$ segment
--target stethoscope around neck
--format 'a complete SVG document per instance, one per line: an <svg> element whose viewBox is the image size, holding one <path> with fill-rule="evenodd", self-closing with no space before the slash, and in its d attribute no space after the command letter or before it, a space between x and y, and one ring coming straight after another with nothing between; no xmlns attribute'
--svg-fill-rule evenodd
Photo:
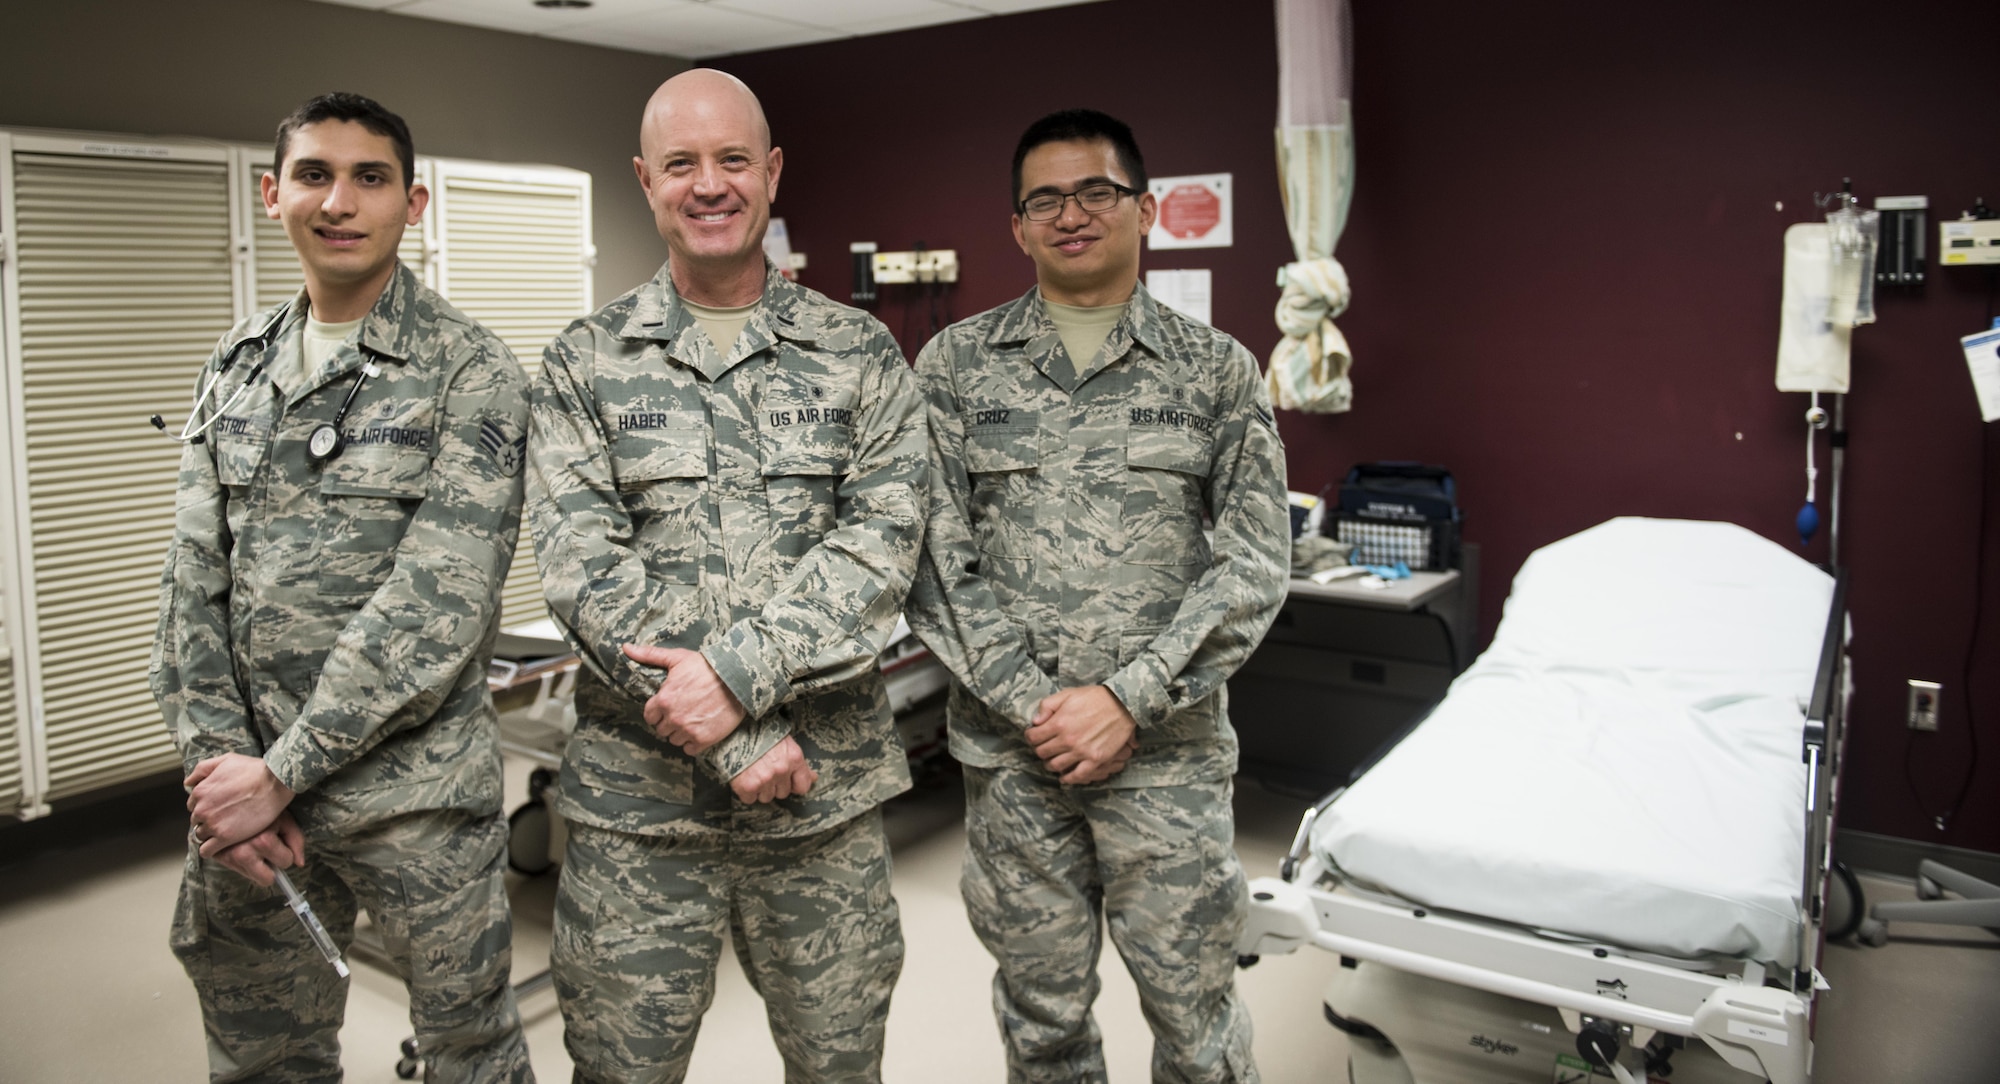
<svg viewBox="0 0 2000 1084"><path fill-rule="evenodd" d="M182 443L202 444L213 426L243 399L266 368L263 355L249 372L241 385L203 421L202 408L213 398L217 387L234 363L243 347L257 342L268 349L272 342L267 334L246 338L234 346L197 395L188 419L175 439ZM320 469L342 453L346 443L342 427L355 399L365 382L381 370L372 362L364 362L332 420L315 427L307 437L307 460L314 469ZM149 423L164 433L168 425L160 414L149 417Z"/></svg>
<svg viewBox="0 0 2000 1084"><path fill-rule="evenodd" d="M331 422L321 424L313 429L307 440L307 458L312 468L319 469L341 454L346 443L342 425L358 393L369 378L379 373L379 368L372 362L365 361Z"/></svg>

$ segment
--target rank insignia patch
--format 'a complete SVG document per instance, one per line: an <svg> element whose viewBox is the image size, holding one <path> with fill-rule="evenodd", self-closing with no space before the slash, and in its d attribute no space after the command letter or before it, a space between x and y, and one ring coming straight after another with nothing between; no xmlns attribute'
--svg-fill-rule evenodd
<svg viewBox="0 0 2000 1084"><path fill-rule="evenodd" d="M492 458L503 474L511 477L520 471L524 463L526 434L512 435L505 426L492 420L487 420L481 423L479 442Z"/></svg>

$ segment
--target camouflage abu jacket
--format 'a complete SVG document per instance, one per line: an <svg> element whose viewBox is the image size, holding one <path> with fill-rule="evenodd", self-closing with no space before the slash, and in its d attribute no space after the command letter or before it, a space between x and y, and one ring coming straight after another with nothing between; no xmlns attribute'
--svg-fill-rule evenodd
<svg viewBox="0 0 2000 1084"><path fill-rule="evenodd" d="M927 469L923 412L912 375L886 328L871 318L768 272L762 301L724 359L682 305L664 265L657 277L568 328L548 347L532 399L528 506L543 582L553 615L586 663L577 688L578 727L566 750L557 805L565 815L603 828L658 835L730 832L782 837L824 830L908 788L910 775L875 661L894 626L918 559ZM696 759L653 734L641 712L664 672L632 663L619 648L629 642L699 649L747 711L740 727ZM737 801L726 783L789 733L820 777L809 795L753 806Z"/></svg>
<svg viewBox="0 0 2000 1084"><path fill-rule="evenodd" d="M936 472L925 556L911 596L910 624L955 675L948 712L951 752L968 765L1045 770L1021 735L1041 699L1065 687L1105 683L1138 721L1138 753L1105 787L1158 785L1224 777L1236 768L1236 741L1226 713L1224 683L1260 640L1285 598L1290 538L1283 451L1255 360L1228 335L1158 305L1140 285L1095 361L1079 369L1068 357L1037 291L946 329L923 349L916 366L931 424Z"/></svg>
<svg viewBox="0 0 2000 1084"><path fill-rule="evenodd" d="M526 426L525 378L506 346L400 267L352 341L296 387L277 388L268 374L298 373L306 295L240 323L221 340L197 387L235 350L224 377L200 406L200 419L225 409L202 442L185 447L179 479L175 533L163 575L150 681L186 765L230 751L262 756L277 778L300 794L291 807L307 835L340 833L411 810L460 808L480 814L498 811L502 795L496 721L485 683L503 580L517 540ZM345 451L319 469L307 462L310 431L331 420L358 380L361 386L344 421Z"/></svg>

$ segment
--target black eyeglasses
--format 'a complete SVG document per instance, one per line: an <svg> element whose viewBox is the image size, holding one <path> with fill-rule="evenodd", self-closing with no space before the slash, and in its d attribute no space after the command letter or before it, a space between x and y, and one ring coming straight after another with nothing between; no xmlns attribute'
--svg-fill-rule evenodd
<svg viewBox="0 0 2000 1084"><path fill-rule="evenodd" d="M1032 196L1016 205L1017 210L1030 221L1040 222L1053 220L1062 214L1066 201L1074 199L1083 211L1090 214L1102 213L1114 207L1122 196L1138 196L1138 191L1115 183L1105 182L1086 186L1070 193L1044 193Z"/></svg>

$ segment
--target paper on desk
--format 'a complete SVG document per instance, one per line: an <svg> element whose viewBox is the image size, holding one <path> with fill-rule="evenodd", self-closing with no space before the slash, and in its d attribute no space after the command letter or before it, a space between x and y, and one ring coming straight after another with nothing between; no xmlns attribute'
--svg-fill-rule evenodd
<svg viewBox="0 0 2000 1084"><path fill-rule="evenodd" d="M1979 404L1983 421L1990 422L2000 419L2000 329L1963 337L1961 341Z"/></svg>

